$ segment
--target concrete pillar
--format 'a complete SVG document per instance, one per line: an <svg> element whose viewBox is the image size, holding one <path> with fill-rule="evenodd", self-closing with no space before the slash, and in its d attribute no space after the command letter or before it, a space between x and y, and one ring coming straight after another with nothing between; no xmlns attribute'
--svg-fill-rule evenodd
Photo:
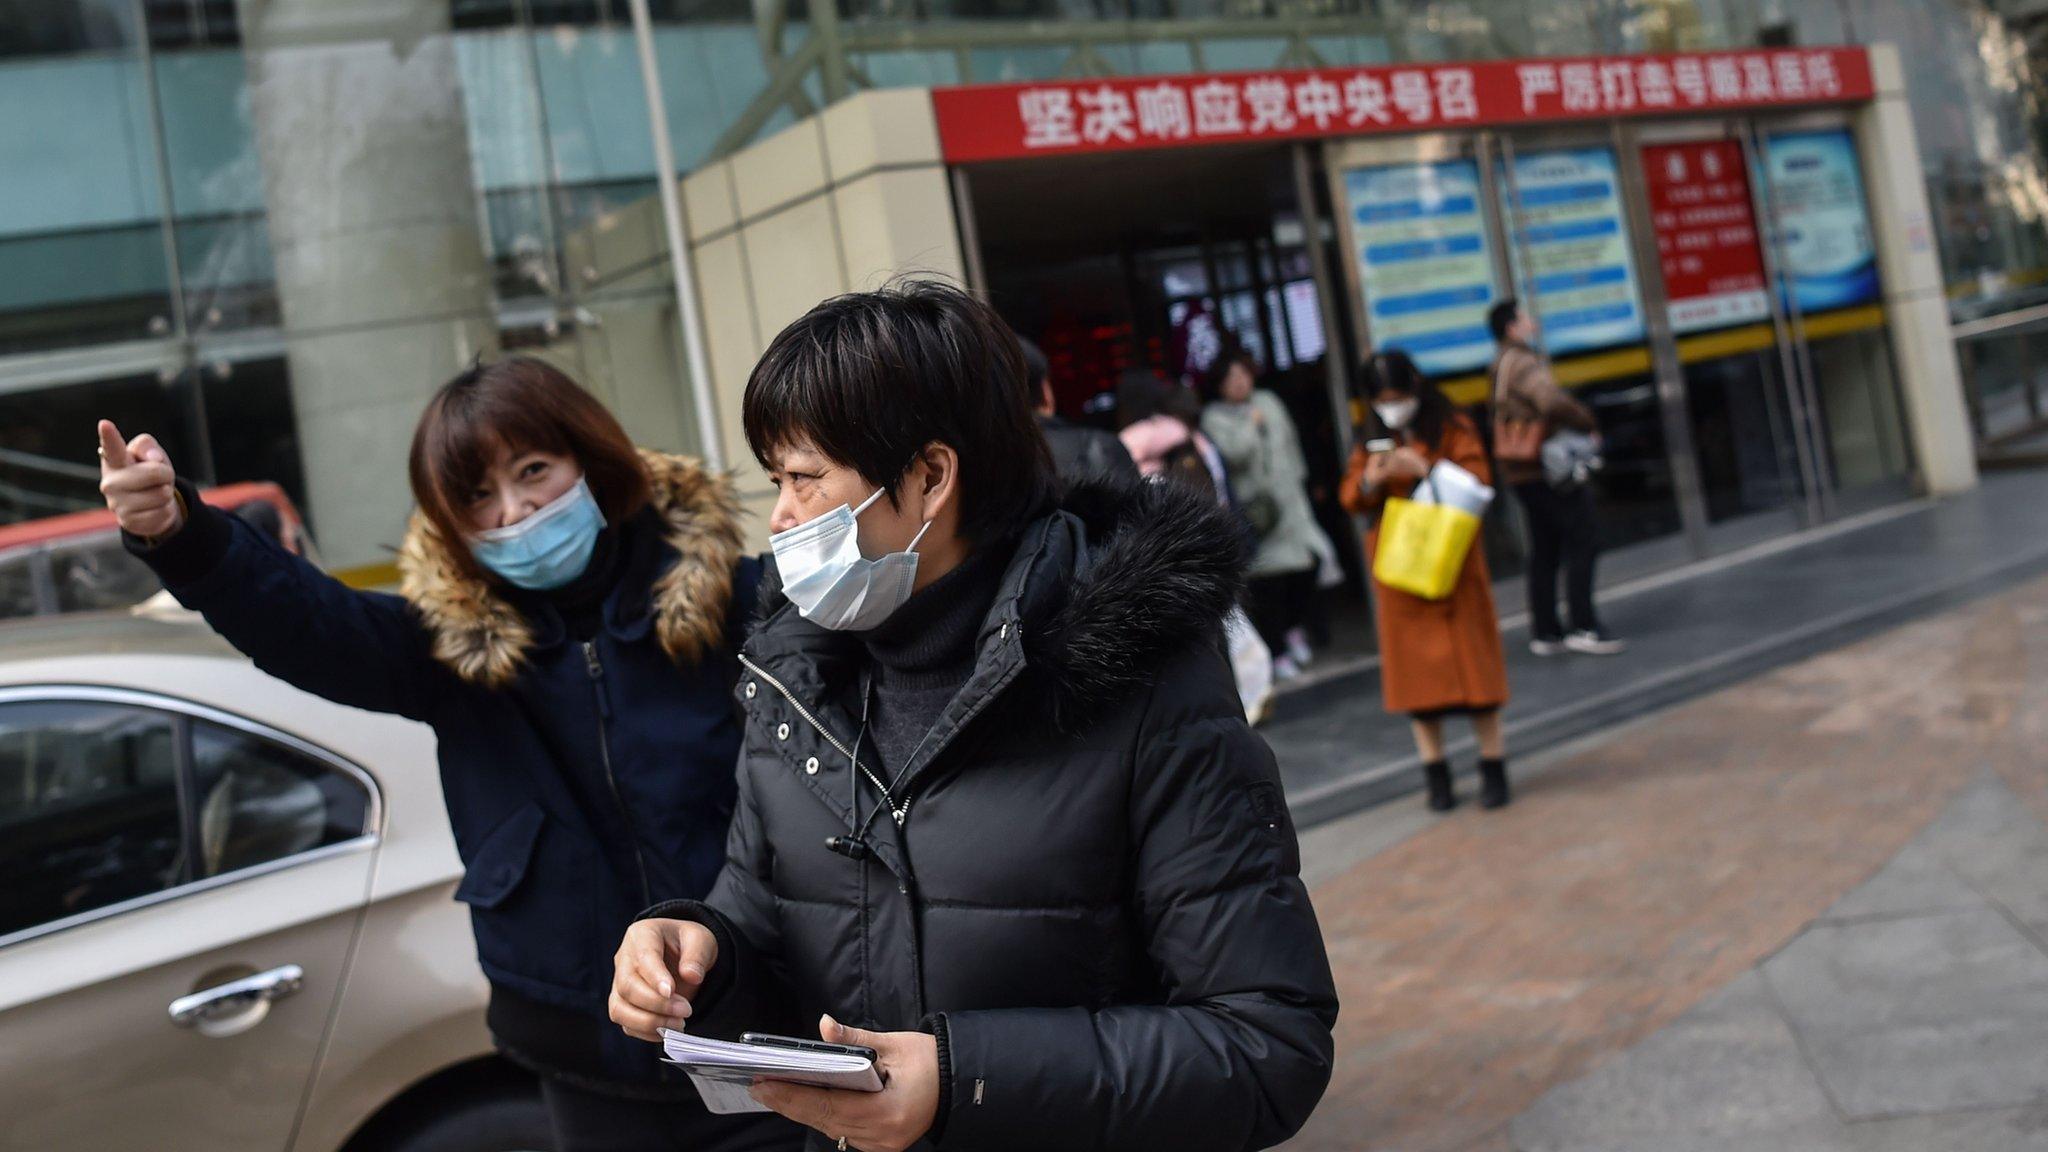
<svg viewBox="0 0 2048 1152"><path fill-rule="evenodd" d="M758 540L766 542L765 519L774 497L744 441L739 407L746 380L769 340L819 301L840 293L875 289L905 273L932 274L965 283L965 264L929 93L921 89L887 89L862 92L732 156L694 172L683 184L692 254L703 304L708 356L728 461L740 477L740 491Z"/></svg>
<svg viewBox="0 0 2048 1152"><path fill-rule="evenodd" d="M1967 491L1977 484L1976 458L1926 191L1925 180L1897 48L1887 44L1869 48L1878 95L1856 114L1856 133L1865 171L1884 293L1884 305L1897 361L1899 383L1917 465L1928 494L1943 495Z"/></svg>
<svg viewBox="0 0 2048 1152"><path fill-rule="evenodd" d="M326 561L344 570L382 563L399 539L411 501L405 466L412 431L428 394L477 354L497 345L492 283L480 236L460 80L446 0L238 0L251 100L297 424L314 527Z"/></svg>

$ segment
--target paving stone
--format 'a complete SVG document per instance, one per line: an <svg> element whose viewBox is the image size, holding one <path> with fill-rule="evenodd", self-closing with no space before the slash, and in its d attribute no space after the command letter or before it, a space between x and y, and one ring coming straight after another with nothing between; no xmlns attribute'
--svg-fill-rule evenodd
<svg viewBox="0 0 2048 1152"><path fill-rule="evenodd" d="M1516 1152L1578 1152L1590 1148L1673 1148L1747 1134L1757 1136L1788 1128L1809 1128L1816 1122L1833 1122L1834 1114L1817 1081L1803 1061L1791 1031L1772 1007L1768 991L1757 974L1749 973L1695 1008L1674 1024L1584 1078L1552 1090L1511 1125Z"/></svg>
<svg viewBox="0 0 2048 1152"><path fill-rule="evenodd" d="M1864 884L1843 898L1822 919L1827 922L1882 916L1895 916L1983 906L1983 901L1977 892L1944 862L1941 852L1922 835Z"/></svg>
<svg viewBox="0 0 2048 1152"><path fill-rule="evenodd" d="M2048 632L2048 581L2038 581L1586 740L1531 777L1513 808L1428 820L1388 811L1305 842L1311 856L1329 858L1313 889L1343 1001L1331 1090L1288 1152L1973 1152L2003 1152L2028 1135L2025 1107L2048 1098L2048 954L2019 913L2041 885L2036 777L2048 723L2048 649L2031 654L2032 634Z"/></svg>
<svg viewBox="0 0 2048 1152"><path fill-rule="evenodd" d="M1995 774L1987 772L1974 781L1923 835L1928 847L1953 874L2012 913L2039 936L2048 936L2048 829Z"/></svg>
<svg viewBox="0 0 2048 1152"><path fill-rule="evenodd" d="M2013 1109L1986 1110L1860 1122L1848 1125L1850 1147L1856 1152L1990 1152L2048 1152L2048 1103Z"/></svg>
<svg viewBox="0 0 2048 1152"><path fill-rule="evenodd" d="M1822 1082L1849 1119L2027 1103L2048 1095L2048 957L1994 908L1814 927L1763 966L1763 972L1794 1024Z"/></svg>

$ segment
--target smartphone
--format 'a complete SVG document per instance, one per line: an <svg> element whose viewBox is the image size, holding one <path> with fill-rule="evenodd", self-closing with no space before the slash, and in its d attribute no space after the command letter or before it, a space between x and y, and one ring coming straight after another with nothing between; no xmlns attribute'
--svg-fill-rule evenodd
<svg viewBox="0 0 2048 1152"><path fill-rule="evenodd" d="M747 1044L844 1055L875 1061L878 1056L872 1047L835 1044L817 1040L751 1032L744 1032L741 1037L741 1042Z"/></svg>
<svg viewBox="0 0 2048 1152"><path fill-rule="evenodd" d="M1364 446L1366 452L1370 455L1376 455L1394 451L1397 446L1396 441L1390 438L1376 438L1367 441Z"/></svg>

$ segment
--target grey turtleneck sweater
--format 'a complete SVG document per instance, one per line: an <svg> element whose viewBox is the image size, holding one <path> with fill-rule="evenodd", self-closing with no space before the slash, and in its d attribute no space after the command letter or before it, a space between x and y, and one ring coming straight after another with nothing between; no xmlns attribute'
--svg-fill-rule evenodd
<svg viewBox="0 0 2048 1152"><path fill-rule="evenodd" d="M1016 545L1012 539L978 548L957 567L915 594L882 625L859 636L866 649L873 693L863 757L886 780L898 775L974 671L978 633L992 605Z"/></svg>

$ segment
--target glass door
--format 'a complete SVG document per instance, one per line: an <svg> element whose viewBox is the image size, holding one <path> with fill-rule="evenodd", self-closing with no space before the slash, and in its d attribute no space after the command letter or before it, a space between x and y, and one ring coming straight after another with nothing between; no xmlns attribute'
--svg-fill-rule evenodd
<svg viewBox="0 0 2048 1152"><path fill-rule="evenodd" d="M1723 525L1755 518L1758 523L1731 533L1745 539L1759 526L1790 525L1817 513L1808 500L1818 487L1813 454L1804 431L1788 332L1770 291L1771 269L1762 236L1745 139L1719 122L1654 125L1636 131L1632 153L1638 200L1648 224L1638 238L1647 253L1645 279L1654 283L1660 304L1655 346L1660 384L1679 410L1667 414L1667 428L1677 448L1673 463L1697 492L1687 514L1696 553L1711 551Z"/></svg>
<svg viewBox="0 0 2048 1152"><path fill-rule="evenodd" d="M1794 363L1809 424L1824 501L1831 510L1838 497L1897 490L1912 469L1891 357L1874 240L1855 139L1845 119L1831 114L1762 122L1754 128L1752 145L1770 221L1768 232L1780 304L1791 328Z"/></svg>

